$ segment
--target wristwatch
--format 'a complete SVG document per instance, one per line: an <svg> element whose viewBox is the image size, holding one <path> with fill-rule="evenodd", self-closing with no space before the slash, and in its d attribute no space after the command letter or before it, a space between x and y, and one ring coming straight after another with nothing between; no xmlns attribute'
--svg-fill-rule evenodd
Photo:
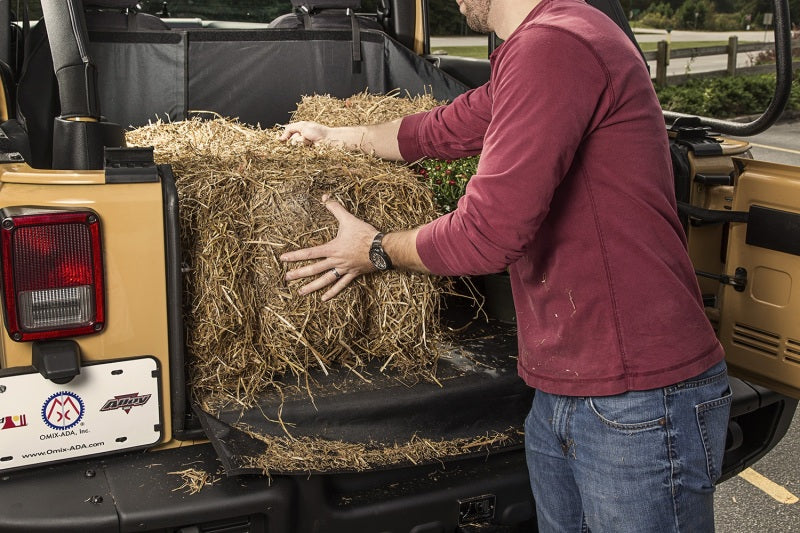
<svg viewBox="0 0 800 533"><path fill-rule="evenodd" d="M374 238L371 244L369 252L369 259L378 271L386 271L392 269L393 267L391 259L385 251L382 245L383 233L378 233Z"/></svg>

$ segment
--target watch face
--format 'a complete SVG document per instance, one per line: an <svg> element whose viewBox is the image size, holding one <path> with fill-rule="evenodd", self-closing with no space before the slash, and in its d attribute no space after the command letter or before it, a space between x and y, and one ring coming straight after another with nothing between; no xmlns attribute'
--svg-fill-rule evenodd
<svg viewBox="0 0 800 533"><path fill-rule="evenodd" d="M380 252L379 250L372 249L369 253L370 260L377 269L382 271L387 270L388 266L386 260Z"/></svg>

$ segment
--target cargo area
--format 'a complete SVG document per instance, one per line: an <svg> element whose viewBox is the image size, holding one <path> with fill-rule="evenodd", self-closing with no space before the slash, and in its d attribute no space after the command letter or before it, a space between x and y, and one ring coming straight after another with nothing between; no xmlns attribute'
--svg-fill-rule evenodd
<svg viewBox="0 0 800 533"><path fill-rule="evenodd" d="M169 418L174 441L162 449L130 451L7 471L0 481L4 499L2 529L9 531L85 531L160 531L183 523L206 530L333 531L369 531L393 522L395 531L450 530L473 523L519 524L534 516L519 430L534 392L517 377L515 325L486 317L485 312L458 298L444 304L443 325L450 333L440 350L435 380L407 378L367 366L358 377L344 367L311 374L307 382L295 384L294 394L266 395L256 405L245 409L233 405L208 413L193 405L186 378L181 299L178 200L170 170L161 168L170 337L168 370ZM351 32L288 30L229 30L188 28L163 31L105 32L90 28L90 49L98 69L98 96L103 119L129 129L156 121L180 121L198 114L235 118L249 125L267 127L286 122L303 95L328 94L342 99L366 91L380 95L396 90L409 96L428 94L439 100L450 100L468 88L380 31L361 30L356 54ZM471 445L353 468L348 466L317 474L302 462L288 472L272 471L269 475L243 458L269 453L263 441L238 429L253 426L263 435L285 436L287 426L294 437L377 445L375 455L382 455L381 449L415 441L423 451L442 442L473 441ZM49 142L53 118L62 111L54 97L50 104L20 102L28 120L34 166L45 169L52 164L47 154L61 150ZM57 96L57 83L43 43L35 54L44 54L43 65L35 62L20 84L48 84ZM190 470L206 477L196 492L187 488L180 473ZM41 500L58 502L45 514L25 496L35 490ZM73 488L67 495L59 491L66 482Z"/></svg>
<svg viewBox="0 0 800 533"><path fill-rule="evenodd" d="M294 456L314 454L317 443L325 448L317 453L336 454L342 446L369 445L356 455L372 454L380 464L384 448L408 446L415 450L393 459L387 458L385 467L410 466L415 462L430 463L457 456L475 456L520 445L519 426L529 408L532 393L516 375L515 327L488 320L483 310L461 308L464 304L454 298L443 319L456 334L448 336L450 345L435 348L443 353L431 380L381 369L378 363L354 370L342 367L312 372L306 382L287 375L287 388L266 395L257 405L244 408L234 402L208 413L195 404L189 413L188 435L196 435L197 422L214 445L228 475L263 473L256 458L273 452L261 437L293 440L305 438L315 439L290 452ZM174 122L195 116L235 118L245 124L267 128L286 122L303 96L323 94L344 99L363 91L378 95L394 92L401 98L426 94L447 102L468 88L381 32L363 29L356 44L350 32L315 30L245 30L185 29L167 32L89 33L92 53L98 64L98 91L104 118L130 129L155 120ZM325 471L353 471L376 467L372 460L356 464L335 460L327 467L310 458L309 462L296 460L287 472L305 474L320 468ZM430 451L431 443L477 441L473 449ZM119 83L130 78L149 80L140 84ZM222 361L230 356L220 352Z"/></svg>
<svg viewBox="0 0 800 533"><path fill-rule="evenodd" d="M305 381L292 384L258 401L256 406L227 405L208 412L191 403L192 391L188 389L185 346L181 343L183 323L176 310L183 300L176 265L168 265L168 290L171 310L169 376L171 430L178 441L209 436L229 474L258 474L266 469L253 464L253 458L267 453L262 437L312 438L344 444L369 444L379 457L382 447L402 446L416 440L424 454L385 460L384 468L436 462L457 456L468 457L505 449L520 449L520 426L533 394L516 375L515 326L487 319L485 311L453 299L443 316L448 331L455 331L438 350L438 368L428 377L405 376L381 369L377 363L354 373L348 367L313 373ZM179 28L160 31L113 32L89 26L89 50L97 68L97 95L103 120L129 130L155 121L176 122L196 116L230 118L255 127L268 127L287 122L302 96L324 94L343 99L362 92L408 96L428 95L447 102L468 89L465 85L380 31L363 30L358 34L333 30ZM29 126L34 165L43 169L52 164L45 155L60 151L58 135L52 147L46 126L62 111L54 99L50 107L19 102ZM160 175L165 184L165 223L167 256L190 261L178 244L180 202L170 182L175 178L163 168ZM20 84L49 84L59 94L46 39L40 38ZM432 442L463 442L477 440L465 448L429 452ZM359 466L334 464L325 471L353 471L376 467L367 461ZM306 475L316 468L300 461L289 472Z"/></svg>
<svg viewBox="0 0 800 533"><path fill-rule="evenodd" d="M213 113L267 128L286 122L303 95L326 94L342 99L365 90L377 95L399 90L401 95L431 94L438 100L450 100L467 89L465 85L380 31L362 29L357 45L353 43L352 33L332 30L259 30L181 29L158 31L112 32L89 28L89 48L98 71L97 94L100 110L105 120L125 128L141 126L159 119L167 121L185 120L197 112ZM53 97L48 100L22 98L19 104L30 128L34 167L50 166L52 119L59 114L58 91L46 38L34 29L34 38L41 39L29 59L29 68L20 81L22 90L50 85Z"/></svg>

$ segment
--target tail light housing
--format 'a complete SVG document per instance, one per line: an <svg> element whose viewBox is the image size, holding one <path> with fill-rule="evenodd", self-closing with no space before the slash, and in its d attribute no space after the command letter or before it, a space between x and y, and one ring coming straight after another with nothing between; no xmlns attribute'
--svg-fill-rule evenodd
<svg viewBox="0 0 800 533"><path fill-rule="evenodd" d="M18 208L0 209L0 252L2 256L3 299L7 330L14 341L24 341L82 335L101 331L104 326L104 288L101 235L99 217L91 210L65 210Z"/></svg>

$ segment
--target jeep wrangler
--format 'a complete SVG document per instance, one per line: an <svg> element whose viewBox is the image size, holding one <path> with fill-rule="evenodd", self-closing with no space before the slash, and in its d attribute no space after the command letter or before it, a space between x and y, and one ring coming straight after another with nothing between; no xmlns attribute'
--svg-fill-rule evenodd
<svg viewBox="0 0 800 533"><path fill-rule="evenodd" d="M358 0L263 0L220 2L103 0L0 1L0 275L4 327L0 333L0 531L94 531L447 532L489 525L502 530L536 522L522 445L516 440L489 452L371 470L264 474L236 469L232 459L246 445L231 427L238 419L269 416L279 407L267 400L252 410L205 414L187 392L178 197L170 166L154 164L152 150L126 147L125 131L159 117L178 122L203 109L253 125L284 123L303 94L328 94L344 98L360 92L388 93L394 89L448 100L488 80L489 61L430 54L427 0L375 0L368 9ZM776 122L787 101L792 75L787 0L775 0L776 93L768 109L754 122L742 123L664 113L673 153L677 199L710 319L726 350L734 395L722 479L731 477L761 458L785 435L800 396L800 328L796 322L800 266L800 168L753 160L747 144L724 136L748 137ZM516 375L514 326L489 320L481 343L465 338L463 347L480 366L442 360L440 372L450 377L446 388L423 382L409 388L390 379L367 390L341 391L309 413L300 406L281 405L282 415L313 435L331 432L409 434L435 427L445 437L522 424L533 394ZM174 474L191 466L216 476L199 490L187 494ZM617 0L589 0L628 32L634 38Z"/></svg>

